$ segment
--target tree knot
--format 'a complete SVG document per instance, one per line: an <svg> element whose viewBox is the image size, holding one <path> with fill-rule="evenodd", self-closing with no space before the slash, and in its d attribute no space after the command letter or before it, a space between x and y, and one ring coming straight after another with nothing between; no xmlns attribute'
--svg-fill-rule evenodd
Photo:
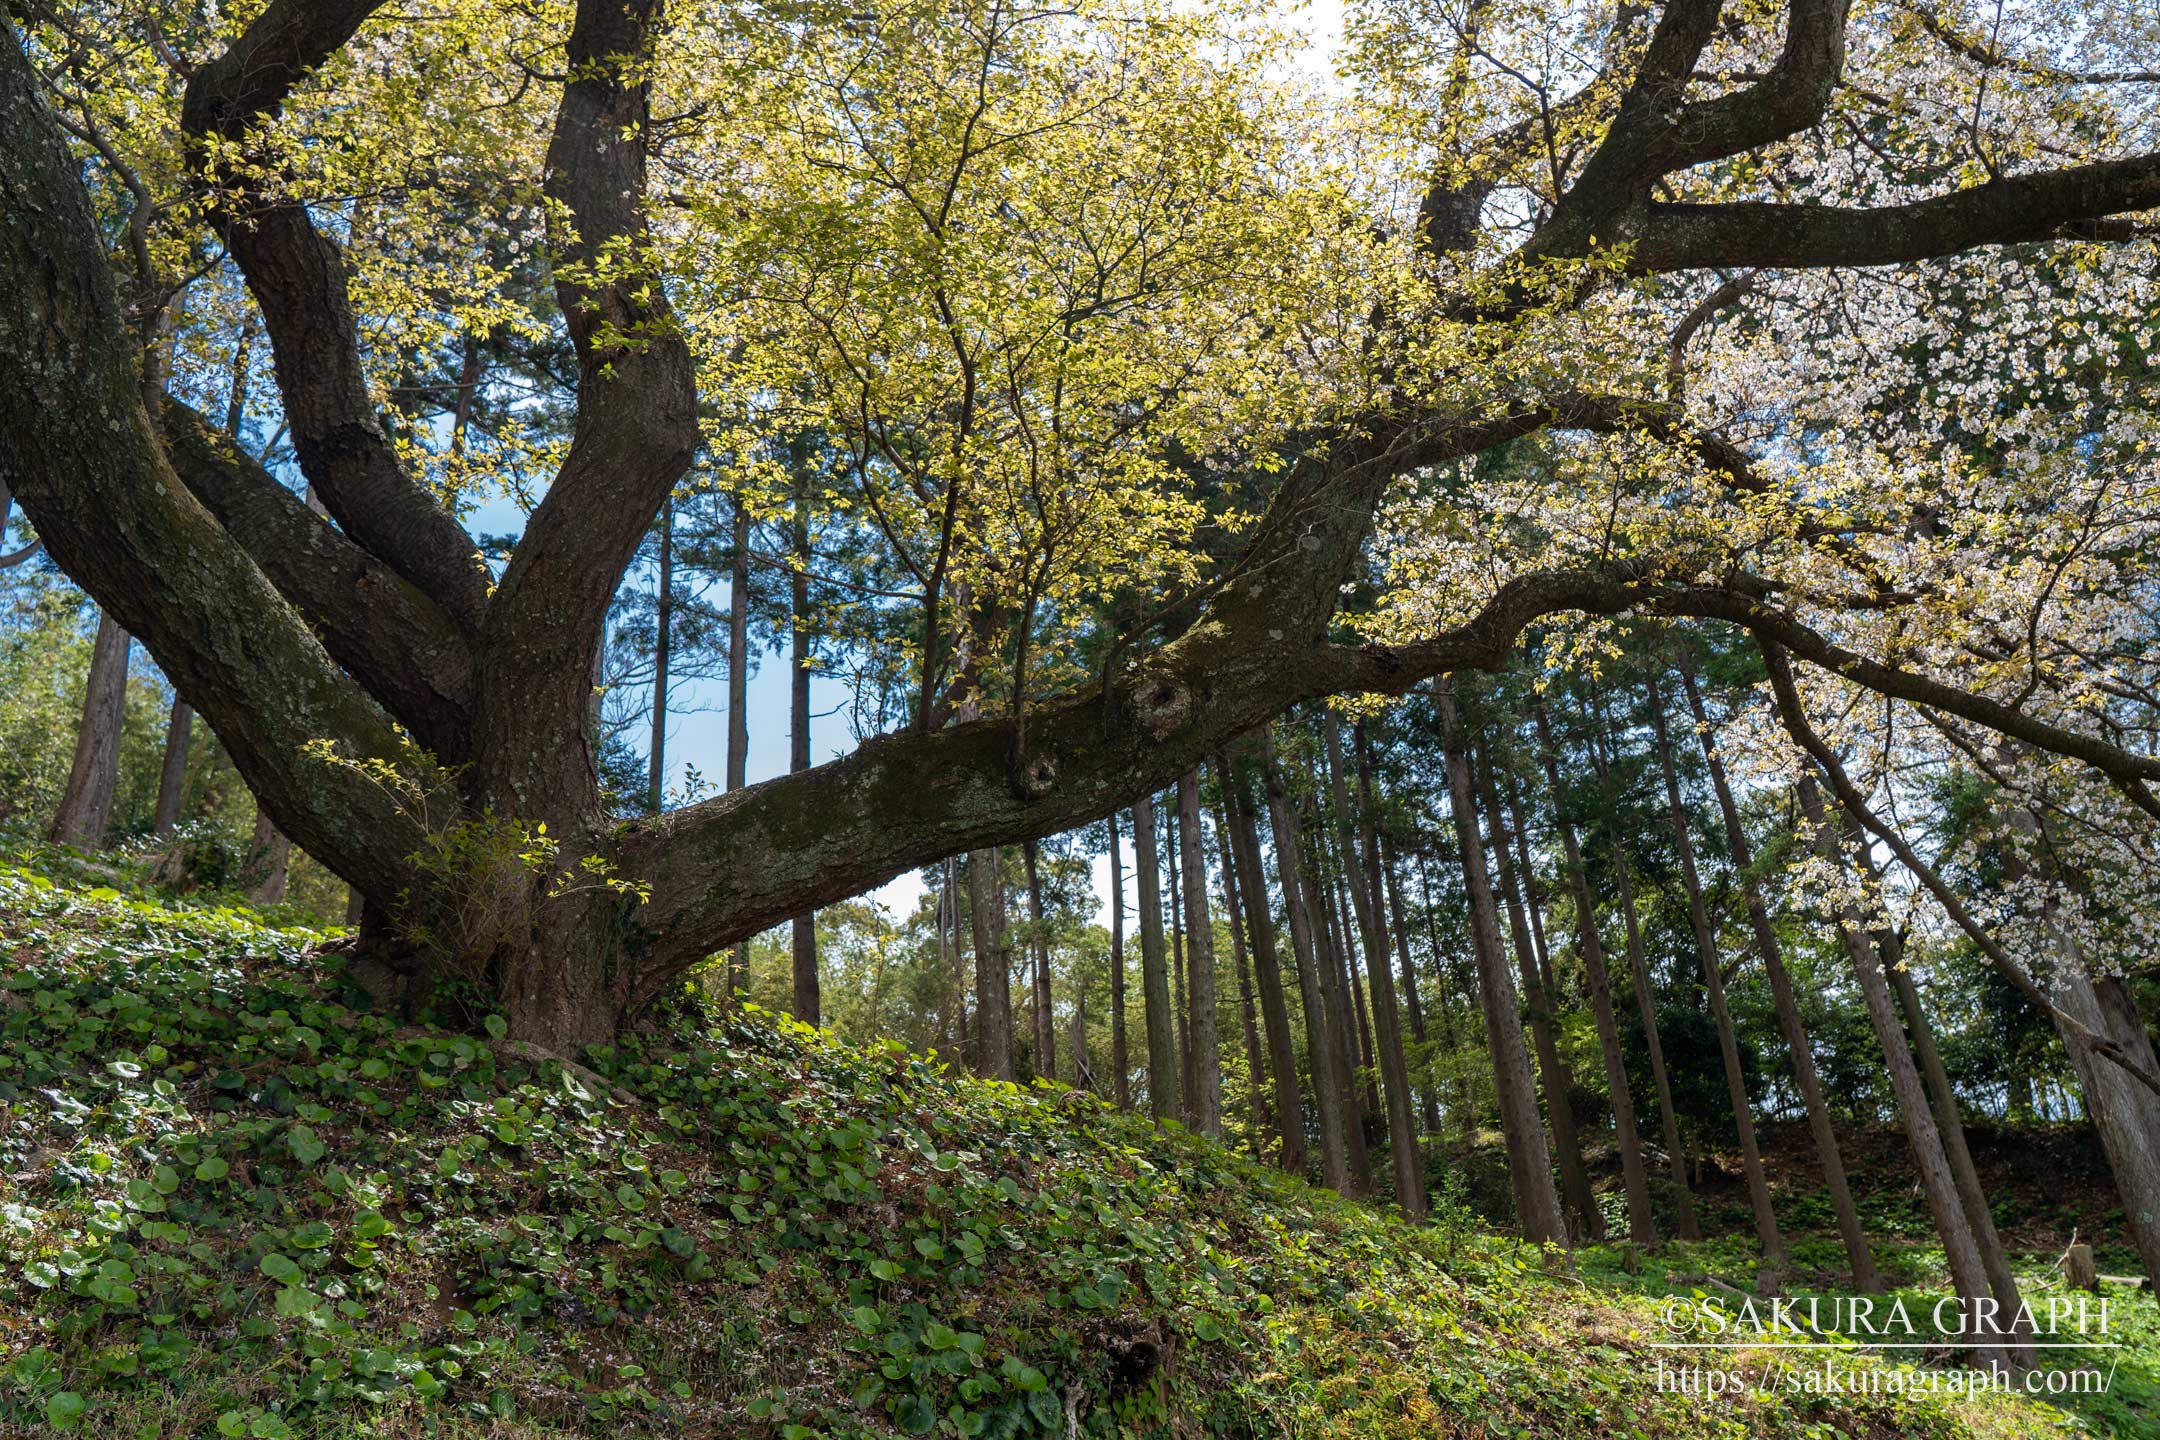
<svg viewBox="0 0 2160 1440"><path fill-rule="evenodd" d="M1055 760L1048 755L1037 755L1022 762L1014 770L1014 788L1019 797L1026 801L1036 801L1048 795L1056 783L1058 772Z"/></svg>
<svg viewBox="0 0 2160 1440"><path fill-rule="evenodd" d="M1193 695L1189 686L1174 677L1164 676L1148 679L1132 693L1131 704L1135 720L1156 741L1162 740L1189 720L1193 705Z"/></svg>

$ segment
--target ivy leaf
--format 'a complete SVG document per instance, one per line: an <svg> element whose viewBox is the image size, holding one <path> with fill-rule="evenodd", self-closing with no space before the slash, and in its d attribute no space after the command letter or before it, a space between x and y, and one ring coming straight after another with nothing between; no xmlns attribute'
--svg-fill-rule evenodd
<svg viewBox="0 0 2160 1440"><path fill-rule="evenodd" d="M326 1154L326 1148L309 1126L294 1126L287 1136L287 1146L292 1155L304 1166L311 1166Z"/></svg>
<svg viewBox="0 0 2160 1440"><path fill-rule="evenodd" d="M937 1420L936 1412L928 1400L919 1394L909 1393L899 1397L893 1412L895 1423L905 1432L911 1434L927 1434L935 1427Z"/></svg>
<svg viewBox="0 0 2160 1440"><path fill-rule="evenodd" d="M48 1398L45 1408L47 1421L57 1431L73 1431L78 1425L88 1405L82 1394L71 1391L60 1391Z"/></svg>

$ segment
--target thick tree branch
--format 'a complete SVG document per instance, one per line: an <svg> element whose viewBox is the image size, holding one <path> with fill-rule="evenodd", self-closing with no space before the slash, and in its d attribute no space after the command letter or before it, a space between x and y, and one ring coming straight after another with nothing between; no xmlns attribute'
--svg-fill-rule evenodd
<svg viewBox="0 0 2160 1440"><path fill-rule="evenodd" d="M1636 274L1723 267L1803 268L1879 266L1925 260L1983 246L2111 237L2102 221L2160 207L2160 153L2013 176L1952 193L1897 205L1861 208L1777 203L1650 204L1638 225L1612 238L1635 240L1627 263Z"/></svg>
<svg viewBox="0 0 2160 1440"><path fill-rule="evenodd" d="M174 474L146 415L110 267L74 158L39 97L31 69L10 26L0 49L0 192L8 222L0 227L0 412L12 417L0 472L62 567L118 622L141 639L182 692L194 699L281 830L370 894L392 895L413 881L406 858L420 847L418 825L355 768L312 760L302 748L315 739L333 740L359 756L394 763L401 757L398 739L375 706L336 666L263 574Z"/></svg>
<svg viewBox="0 0 2160 1440"><path fill-rule="evenodd" d="M1722 0L1668 0L1609 128L1545 223L1526 245L1526 255L1586 254L1595 236L1609 233L1614 218L1641 202L1653 181L1675 164L1667 155L1667 139L1683 108L1685 91L1698 60L1715 32L1723 8Z"/></svg>
<svg viewBox="0 0 2160 1440"><path fill-rule="evenodd" d="M418 589L309 509L301 500L186 405L170 399L165 408L165 438L173 470L316 632L330 655L446 766L469 759L470 662L466 644Z"/></svg>
<svg viewBox="0 0 2160 1440"><path fill-rule="evenodd" d="M1483 420L1375 428L1292 474L1257 528L1253 548L1188 631L1082 697L1030 714L1028 753L1015 763L1005 720L872 741L854 756L635 826L622 845L623 868L652 880L656 898L638 913L644 982L653 984L734 939L951 853L1055 832L1087 821L1169 782L1215 747L1306 698L1343 693L1402 694L1427 677L1463 668L1501 668L1522 629L1545 614L1629 612L1727 620L1787 643L1809 659L1883 693L1935 706L2116 774L2160 777L2160 763L1835 645L1764 601L1761 584L1700 582L1700 562L1683 555L1526 576L1509 582L1473 619L1441 636L1397 646L1337 646L1324 638L1345 580L1358 562L1375 504L1393 476L1532 432L1547 424L1640 423L1645 416L1671 418L1671 407L1611 405L1608 397L1573 397L1567 403ZM1751 476L1738 454L1704 458L1737 465L1735 484Z"/></svg>
<svg viewBox="0 0 2160 1440"><path fill-rule="evenodd" d="M698 439L694 363L669 311L663 285L644 251L649 54L660 17L659 0L580 0L567 52L570 70L547 159L547 192L566 217L556 238L556 293L580 362L579 402L572 448L506 568L486 621L475 723L479 752L502 771L483 776L484 787L499 797L574 799L597 808L597 764L584 737L590 670L607 607L652 519L691 460Z"/></svg>
<svg viewBox="0 0 2160 1440"><path fill-rule="evenodd" d="M1265 585L1235 584L1186 633L1143 658L1109 687L1031 713L1027 784L1014 775L1008 721L997 719L876 739L845 758L631 826L620 849L623 868L652 882L655 898L632 917L641 930L641 983L652 987L716 949L789 916L869 889L907 869L962 851L1050 834L1082 824L1167 784L1220 746L1304 699L1356 690L1400 694L1436 672L1504 666L1516 634L1535 617L1558 609L1621 610L1638 600L1639 566L1626 564L1513 581L1469 624L1411 648L1350 647L1282 631Z"/></svg>
<svg viewBox="0 0 2160 1440"><path fill-rule="evenodd" d="M246 173L261 157L246 157L233 173L208 174L212 218L262 310L299 466L345 531L429 596L463 632L475 631L486 601L488 577L469 536L429 492L405 473L376 415L365 381L343 254L337 244L317 230L302 203L269 194L260 177ZM182 126L209 164L219 164L210 142L243 147L260 125L275 118L292 87L341 48L383 0L275 0L226 52L197 71L186 86Z"/></svg>
<svg viewBox="0 0 2160 1440"><path fill-rule="evenodd" d="M1819 122L1843 70L1850 0L1790 0L1785 42L1769 73L1759 81L1728 94L1687 104L1670 118L1668 129L1651 146L1650 162L1661 174L1734 156L1784 139Z"/></svg>

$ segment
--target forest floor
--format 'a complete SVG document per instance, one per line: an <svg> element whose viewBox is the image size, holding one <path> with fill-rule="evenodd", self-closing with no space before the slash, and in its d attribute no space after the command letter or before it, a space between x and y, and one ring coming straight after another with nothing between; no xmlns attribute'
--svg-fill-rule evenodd
<svg viewBox="0 0 2160 1440"><path fill-rule="evenodd" d="M2041 1386L2060 1385L2052 1401L2091 1433L2141 1440L2160 1436L2160 1304L2145 1284L2105 1160L2089 1128L2074 1124L2003 1125L1967 1120L1968 1144L2023 1296L2046 1329L2052 1312L2062 1347L2043 1355ZM1876 1298L1878 1316L1901 1298L1915 1326L1895 1336L1938 1364L1949 1359L1929 1319L1936 1301L1948 1291L1948 1268L1901 1130L1889 1124L1838 1127L1851 1190L1890 1293ZM1577 1257L1581 1275L1602 1291L1630 1293L1659 1303L1703 1297L1734 1311L1755 1290L1759 1247L1737 1154L1707 1156L1695 1183L1703 1242L1668 1241L1643 1256L1636 1274L1618 1243L1583 1248ZM1798 1121L1758 1127L1765 1170L1790 1260L1776 1293L1821 1315L1850 1315L1855 1294L1811 1136ZM1493 1216L1507 1209L1504 1153L1496 1133L1450 1147L1439 1164L1465 1177L1456 1184L1473 1208ZM1608 1136L1583 1136L1605 1221L1614 1237L1625 1235L1626 1217L1617 1156ZM2083 1304L2064 1281L2062 1255L2074 1240L2092 1244L2105 1284ZM1672 1186L1654 1182L1661 1228L1673 1230ZM2073 1371L2102 1377L2098 1393L2076 1393Z"/></svg>
<svg viewBox="0 0 2160 1440"><path fill-rule="evenodd" d="M1444 1437L2028 1437L2115 1422L2024 1398L1915 1387L1930 1371L1838 1352L1820 1363L1859 1392L1822 1396L1781 1384L1783 1355L1754 1347L1720 1354L1741 1388L1715 1397L1663 1388L1662 1301L1690 1270L1740 1269L1715 1247L1661 1252L1640 1277L1621 1273L1617 1251L1587 1251L1578 1264L1494 1234L1455 1204L1418 1229L1260 1168L1247 1158L1058 1091L983 1084L892 1046L851 1047L766 1012L681 1015L663 1032L577 1068L504 1042L492 1017L465 1034L370 1013L341 977L333 940L283 915L129 892L62 860L0 858L0 1435L491 1437L1137 1436Z"/></svg>

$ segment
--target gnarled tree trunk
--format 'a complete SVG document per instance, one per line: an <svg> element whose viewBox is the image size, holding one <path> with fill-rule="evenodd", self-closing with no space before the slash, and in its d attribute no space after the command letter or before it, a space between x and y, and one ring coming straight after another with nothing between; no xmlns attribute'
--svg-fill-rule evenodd
<svg viewBox="0 0 2160 1440"><path fill-rule="evenodd" d="M2150 757L1842 648L1699 556L1653 554L1519 576L1462 625L1402 644L1338 645L1329 636L1344 584L1358 574L1376 508L1398 478L1559 425L1659 433L1705 450L1719 475L1746 479L1746 461L1688 432L1684 417L1626 396L1479 394L1476 374L1375 399L1274 476L1246 548L1206 583L1191 625L1065 694L1024 710L1026 746L1006 717L946 723L960 695L923 705L915 726L829 764L626 825L606 811L590 720L592 675L609 605L644 536L701 442L697 368L647 244L652 76L666 74L659 0L579 0L569 27L543 185L558 316L576 355L576 417L569 448L499 574L402 455L372 402L346 258L336 235L279 183L283 154L262 131L381 8L380 0L270 3L188 77L180 119L188 164L219 176L189 198L241 271L263 320L298 466L335 523L324 524L249 457L199 441L178 405L158 410L77 163L12 32L0 51L0 188L11 200L0 252L0 411L11 423L0 472L59 565L148 650L219 739L282 832L366 895L373 958L412 992L439 978L469 979L498 995L514 1035L560 1049L609 1040L707 956L932 860L1074 829L1173 781L1216 748L1305 700L1341 693L1399 694L1458 667L1498 668L1528 622L1564 610L1730 619L1883 692L1915 697L2144 787L2160 772ZM2008 242L2049 242L2075 223L2137 213L2160 198L2160 157L2136 156L2016 176L1907 204L1839 209L1812 204L1666 205L1652 198L1662 176L1762 149L1819 120L1839 74L1843 10L1802 5L1793 12L1792 63L1727 95L1687 98L1715 9L1678 12L1639 74L1617 73L1614 116L1519 253L1531 263L1584 261L1624 233L1630 272L1905 262ZM1490 175L1438 176L1416 226L1435 247L1470 255ZM1485 272L1444 306L1489 299Z"/></svg>

